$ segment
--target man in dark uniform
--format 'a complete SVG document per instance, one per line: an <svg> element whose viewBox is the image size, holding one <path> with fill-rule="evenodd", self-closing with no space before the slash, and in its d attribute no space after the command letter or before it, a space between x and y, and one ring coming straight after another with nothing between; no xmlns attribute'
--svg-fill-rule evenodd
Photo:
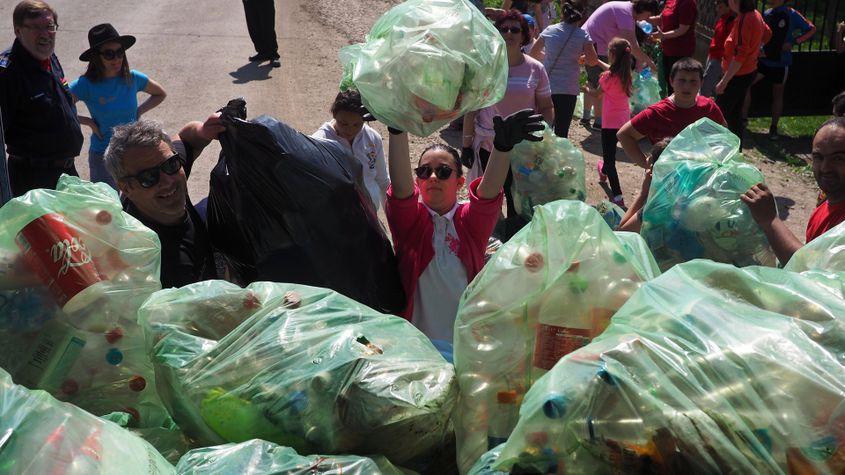
<svg viewBox="0 0 845 475"><path fill-rule="evenodd" d="M195 159L201 152L224 129L217 114L211 116L204 122L192 122L184 126L175 139L171 139L156 122L142 120L114 128L105 157L106 166L122 193L124 210L158 234L162 249L161 281L163 288L178 287L217 277L213 254L205 225L199 214L190 201L187 191L187 179Z"/></svg>
<svg viewBox="0 0 845 475"><path fill-rule="evenodd" d="M13 14L13 22L16 39L10 49L0 54L0 106L9 160L9 173L13 195L18 196L34 188L54 188L62 173L78 176L73 160L80 152L83 140L75 106L60 64L54 53L56 31L58 27L56 12L43 1L25 0L16 5Z"/></svg>
<svg viewBox="0 0 845 475"><path fill-rule="evenodd" d="M280 67L277 40L275 30L275 13L274 0L242 0L244 7L248 32L258 54L249 57L249 61L256 62L270 61L272 67Z"/></svg>

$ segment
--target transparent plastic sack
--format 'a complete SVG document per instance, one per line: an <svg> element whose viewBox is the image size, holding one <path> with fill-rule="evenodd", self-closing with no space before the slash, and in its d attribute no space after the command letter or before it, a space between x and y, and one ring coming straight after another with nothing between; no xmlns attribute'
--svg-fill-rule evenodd
<svg viewBox="0 0 845 475"><path fill-rule="evenodd" d="M557 137L547 125L542 134L543 140L538 142L524 141L515 146L510 154L513 179L511 190L516 210L524 218L530 220L535 206L563 199L584 201L586 197L585 166L583 153L566 138Z"/></svg>
<svg viewBox="0 0 845 475"><path fill-rule="evenodd" d="M752 186L765 180L762 174L756 167L744 161L739 149L739 139L727 129L705 117L687 127L674 138L654 166L652 183L643 213L643 222L640 234L644 237L663 271L678 263L698 258L706 258L742 267L750 265L774 266L777 261L764 234L752 217L748 208L739 198Z"/></svg>
<svg viewBox="0 0 845 475"><path fill-rule="evenodd" d="M16 382L30 388L46 390L60 400L70 402L96 415L120 411L132 414L132 427L158 427L167 415L156 393L152 364L144 348L144 335L136 320L137 310L145 299L159 288L160 244L156 234L123 210L116 191L102 183L95 184L65 174L60 178L56 190L38 189L12 200L0 209L0 334L0 366L10 372Z"/></svg>
<svg viewBox="0 0 845 475"><path fill-rule="evenodd" d="M397 464L438 451L451 434L450 415L457 393L453 369L420 331L399 317L383 315L333 291L295 284L255 283L244 289L223 281L208 281L155 293L139 311L139 319L148 331L148 348L155 364L159 391L176 423L204 446L258 438L288 446L302 454L331 453L381 454Z"/></svg>
<svg viewBox="0 0 845 475"><path fill-rule="evenodd" d="M843 364L845 300L833 296L802 275L778 269L762 267L738 268L701 259L677 266L641 287L616 314L607 330L588 345L568 355L530 389L523 402L518 425L490 469L526 473L842 473L845 468L845 368Z"/></svg>
<svg viewBox="0 0 845 475"><path fill-rule="evenodd" d="M806 244L796 251L787 263L784 268L794 272L817 271L825 271L845 273L845 222L843 222Z"/></svg>
<svg viewBox="0 0 845 475"><path fill-rule="evenodd" d="M427 136L467 112L490 106L500 101L506 90L508 67L504 42L501 35L476 7L465 0L409 0L390 9L373 26L363 43L345 47L340 50L340 62L345 67L340 89L355 88L361 93L363 103L374 116L387 125L420 136Z"/></svg>
<svg viewBox="0 0 845 475"><path fill-rule="evenodd" d="M71 404L59 402L44 391L32 391L13 383L10 375L0 368L0 474L47 474L80 475L118 473L126 475L175 474L174 468L149 444L139 437L113 423L99 418Z"/></svg>
<svg viewBox="0 0 845 475"><path fill-rule="evenodd" d="M652 75L650 71L646 69L639 74L634 74L632 84L632 94L629 99L629 103L632 115L635 115L661 100L660 85L657 77Z"/></svg>
<svg viewBox="0 0 845 475"><path fill-rule="evenodd" d="M189 451L193 442L183 434L180 429L169 416L164 419L159 427L149 427L133 428L133 416L126 412L115 412L100 417L116 424L122 428L126 429L139 436L149 443L169 462L175 465L185 453Z"/></svg>
<svg viewBox="0 0 845 475"><path fill-rule="evenodd" d="M458 466L464 473L487 449L504 441L515 424L520 401L528 388L566 354L584 345L602 332L615 312L642 283L658 274L657 266L640 237L633 233L613 233L593 207L577 201L558 201L535 208L533 220L503 246L468 287L461 298L455 325L454 359L460 387L460 396L455 415L455 429L458 451Z"/></svg>
<svg viewBox="0 0 845 475"><path fill-rule="evenodd" d="M399 470L383 457L371 458L349 455L299 455L294 449L258 439L254 439L237 444L228 444L196 449L189 452L178 463L176 470L180 475L256 474L310 475L316 473L327 475L403 475L403 471Z"/></svg>

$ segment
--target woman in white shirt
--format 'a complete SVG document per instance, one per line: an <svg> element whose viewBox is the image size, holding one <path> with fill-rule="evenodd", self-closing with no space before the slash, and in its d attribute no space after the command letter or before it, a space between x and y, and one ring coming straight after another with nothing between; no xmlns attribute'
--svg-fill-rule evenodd
<svg viewBox="0 0 845 475"><path fill-rule="evenodd" d="M337 142L360 162L363 168L363 181L369 195L377 211L383 206L389 181L383 150L382 138L377 131L365 124L363 117L364 112L359 92L349 90L339 93L336 97L331 108L333 119L323 124L318 130L313 133L311 137L326 139Z"/></svg>

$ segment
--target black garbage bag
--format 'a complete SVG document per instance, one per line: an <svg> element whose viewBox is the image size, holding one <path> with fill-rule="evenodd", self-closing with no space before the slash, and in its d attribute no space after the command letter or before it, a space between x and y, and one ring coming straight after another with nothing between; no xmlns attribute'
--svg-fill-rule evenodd
<svg viewBox="0 0 845 475"><path fill-rule="evenodd" d="M362 183L362 165L336 144L306 136L278 120L265 115L247 122L245 101L236 98L220 111L227 131L220 136L221 151L219 160L211 175L208 211L208 225L213 246L225 257L238 282L243 285L258 281L296 283L329 288L385 313L400 313L405 306L405 297L392 248Z"/></svg>

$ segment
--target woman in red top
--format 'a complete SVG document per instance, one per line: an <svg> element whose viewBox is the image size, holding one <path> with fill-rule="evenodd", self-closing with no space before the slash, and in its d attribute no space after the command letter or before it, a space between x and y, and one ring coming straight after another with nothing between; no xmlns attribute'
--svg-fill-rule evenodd
<svg viewBox="0 0 845 475"><path fill-rule="evenodd" d="M696 43L695 32L695 27L697 15L697 5L696 0L667 0L660 16L649 18L659 29L652 35L662 41L661 46L663 52L662 67L662 73L667 83L668 95L673 94L673 88L668 80L671 69L675 62L685 57L690 57L694 55Z"/></svg>
<svg viewBox="0 0 845 475"><path fill-rule="evenodd" d="M722 62L722 66L725 72L722 78L716 86L717 102L726 120L729 129L742 140L745 128L742 119L742 107L747 92L756 75L757 61L761 46L771 38L771 31L756 8L756 0L729 0L729 7L738 15L726 40Z"/></svg>
<svg viewBox="0 0 845 475"><path fill-rule="evenodd" d="M728 0L717 0L715 8L719 18L714 27L714 32L710 44L703 82L700 94L709 97L715 97L715 86L721 80L723 73L721 64L724 53L724 44L732 28L736 15L730 8L728 4Z"/></svg>

